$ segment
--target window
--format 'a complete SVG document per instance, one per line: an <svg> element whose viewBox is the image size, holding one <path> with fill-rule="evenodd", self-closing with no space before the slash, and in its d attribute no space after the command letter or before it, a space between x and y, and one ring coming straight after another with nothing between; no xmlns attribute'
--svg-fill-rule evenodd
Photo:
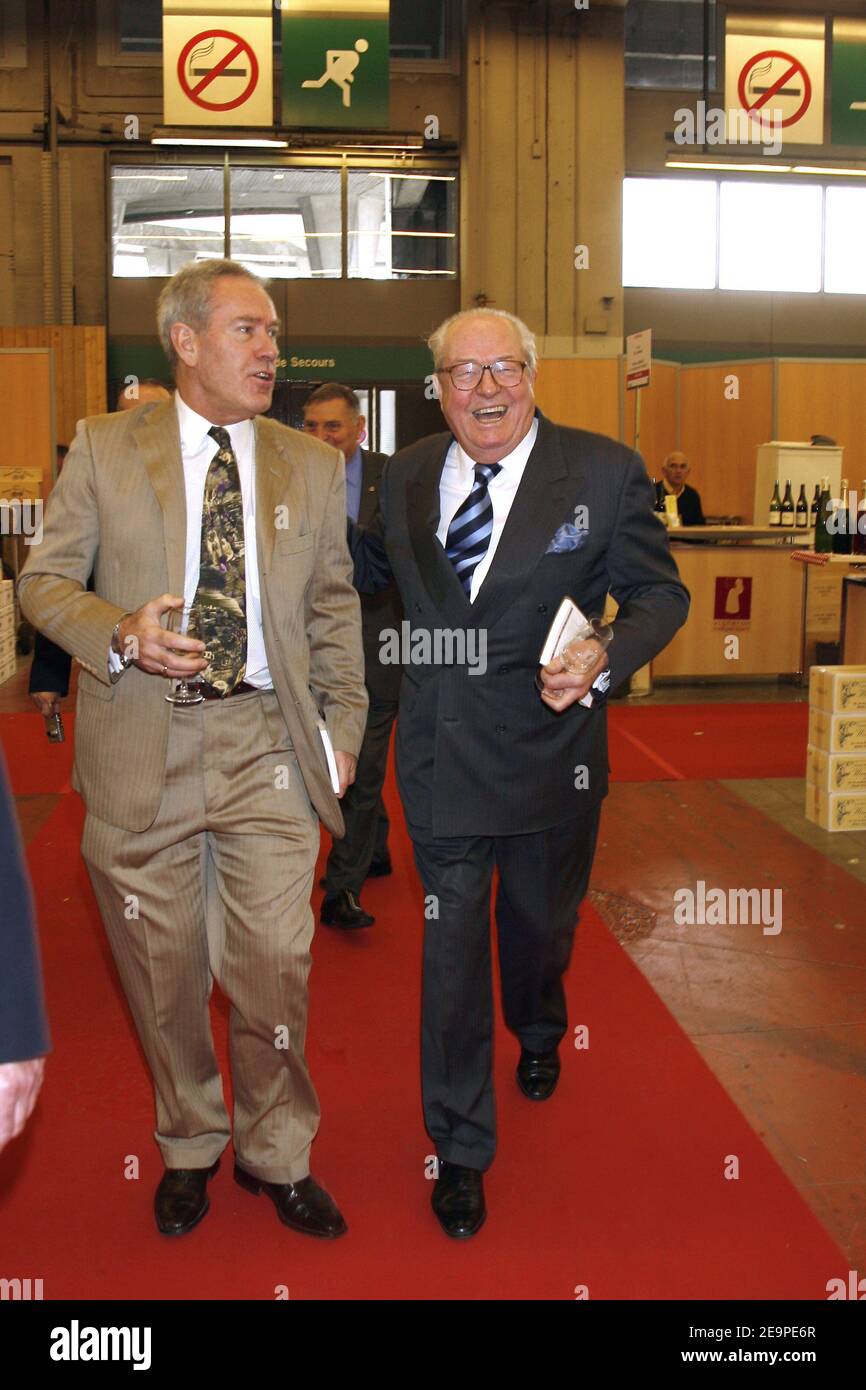
<svg viewBox="0 0 866 1390"><path fill-rule="evenodd" d="M822 191L817 185L774 185L750 181L722 181L720 187L719 246L719 289L777 292L818 292L821 288Z"/></svg>
<svg viewBox="0 0 866 1390"><path fill-rule="evenodd" d="M866 227L866 189L790 181L767 183L758 179L626 178L623 193L623 283L625 287L722 289L758 292L866 294L866 262L862 254Z"/></svg>
<svg viewBox="0 0 866 1390"><path fill-rule="evenodd" d="M231 255L264 277L285 278L340 278L342 248L340 171L336 169L317 170L293 168L231 168Z"/></svg>
<svg viewBox="0 0 866 1390"><path fill-rule="evenodd" d="M866 242L866 188L831 187L826 190L825 233L825 291L832 293L853 293L866 294L866 258L863 253Z"/></svg>
<svg viewBox="0 0 866 1390"><path fill-rule="evenodd" d="M230 254L267 278L340 279L345 261L350 278L386 279L456 278L457 268L457 174L449 171L350 168L344 178L340 166L310 168L287 165L230 166ZM224 166L139 165L114 166L111 175L113 274L118 277L169 276L188 261L224 255ZM348 245L343 249L343 182L347 190Z"/></svg>
<svg viewBox="0 0 866 1390"><path fill-rule="evenodd" d="M350 170L348 176L348 261L350 278L385 279L429 278L453 278L456 274L456 174L440 175L418 171L408 174L373 171Z"/></svg>
<svg viewBox="0 0 866 1390"><path fill-rule="evenodd" d="M716 279L716 257L715 253L717 186L713 179L627 178L624 183L623 226L623 285L668 288L714 288Z"/></svg>
<svg viewBox="0 0 866 1390"><path fill-rule="evenodd" d="M25 68L27 63L26 21L24 0L5 0L0 7L0 69Z"/></svg>
<svg viewBox="0 0 866 1390"><path fill-rule="evenodd" d="M391 0L390 15L390 49L391 59L428 62L445 59L447 55L446 40L446 0L426 0L422 6L415 0Z"/></svg>
<svg viewBox="0 0 866 1390"><path fill-rule="evenodd" d="M162 54L162 0L156 3L152 0L119 0L118 11L120 49L122 53Z"/></svg>
<svg viewBox="0 0 866 1390"><path fill-rule="evenodd" d="M630 0L625 16L625 64L626 86L634 87L695 90L703 89L704 21L704 0ZM711 0L709 11L709 88L716 88L716 0Z"/></svg>
<svg viewBox="0 0 866 1390"><path fill-rule="evenodd" d="M224 218L223 171L221 167L172 167L113 167L111 175L111 204L113 247L113 275L117 277L170 276L188 261L222 256L224 252Z"/></svg>

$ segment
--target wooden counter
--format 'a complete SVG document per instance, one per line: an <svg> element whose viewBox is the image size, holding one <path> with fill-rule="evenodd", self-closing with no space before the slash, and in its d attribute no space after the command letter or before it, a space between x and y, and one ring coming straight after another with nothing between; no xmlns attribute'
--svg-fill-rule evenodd
<svg viewBox="0 0 866 1390"><path fill-rule="evenodd" d="M847 574L843 581L842 618L842 638L841 663L845 665L866 665L866 574Z"/></svg>
<svg viewBox="0 0 866 1390"><path fill-rule="evenodd" d="M801 672L805 581L803 564L792 559L788 544L760 544L760 535L769 532L775 540L778 528L716 528L694 527L670 531L674 558L692 598L688 621L665 650L653 661L653 677L663 679L715 678L743 679L795 674ZM713 540L712 531L721 531L733 544L679 545L678 540L702 539Z"/></svg>
<svg viewBox="0 0 866 1390"><path fill-rule="evenodd" d="M669 535L672 542L683 539L729 544L775 541L782 545L798 548L809 548L813 545L813 529L802 530L765 526L739 525L706 525L669 528Z"/></svg>

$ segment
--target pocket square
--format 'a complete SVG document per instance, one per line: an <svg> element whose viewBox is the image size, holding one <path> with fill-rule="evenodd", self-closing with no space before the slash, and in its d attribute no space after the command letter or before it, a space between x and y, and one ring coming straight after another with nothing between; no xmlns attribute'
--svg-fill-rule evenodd
<svg viewBox="0 0 866 1390"><path fill-rule="evenodd" d="M587 541L588 533L586 529L578 529L571 523L564 523L557 530L546 548L545 554L557 554L576 550L582 547Z"/></svg>

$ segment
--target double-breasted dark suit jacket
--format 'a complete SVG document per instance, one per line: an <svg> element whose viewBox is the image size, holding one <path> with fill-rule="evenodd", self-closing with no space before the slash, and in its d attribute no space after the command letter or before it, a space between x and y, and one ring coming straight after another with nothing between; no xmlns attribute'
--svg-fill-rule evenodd
<svg viewBox="0 0 866 1390"><path fill-rule="evenodd" d="M588 617L602 615L608 591L619 604L609 656L611 687L617 686L664 648L687 617L689 598L672 558L666 530L653 510L653 489L640 455L605 436L558 426L540 415L538 434L491 565L474 604L470 604L438 539L440 478L452 436L444 433L422 439L393 457L384 471L377 519L370 531L353 530L351 540L359 588L372 587L391 569L413 631L431 632L430 654L417 642L417 657L404 666L396 749L399 786L409 824L437 837L529 833L563 823L606 795L608 778L606 709L575 704L559 715L545 706L533 685L542 646L561 599L570 595ZM444 665L448 631L474 629L486 646L486 669L461 661Z"/></svg>

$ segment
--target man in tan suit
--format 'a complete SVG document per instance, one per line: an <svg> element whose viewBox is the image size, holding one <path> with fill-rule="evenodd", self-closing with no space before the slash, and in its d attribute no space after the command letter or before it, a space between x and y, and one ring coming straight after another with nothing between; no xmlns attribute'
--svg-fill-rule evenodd
<svg viewBox="0 0 866 1390"><path fill-rule="evenodd" d="M309 901L319 841L318 818L338 837L344 830L338 798L352 781L367 710L359 610L345 541L344 462L337 451L261 416L271 403L277 354L277 315L261 281L233 261L209 261L182 268L160 295L158 323L178 386L174 400L82 422L48 507L42 544L33 547L20 582L21 605L31 622L80 661L74 781L88 808L82 850L155 1086L158 1144L167 1168L154 1201L158 1229L166 1235L189 1231L208 1210L207 1184L231 1135L211 1035L208 1002L213 976L230 999L236 1181L252 1193L267 1191L285 1225L329 1238L347 1229L335 1204L309 1173L309 1154L320 1114L304 1056L312 916ZM167 631L161 621L186 601L200 611L202 640ZM173 679L200 678L203 701L183 707L166 702ZM340 789L334 794L321 730L331 737Z"/></svg>

